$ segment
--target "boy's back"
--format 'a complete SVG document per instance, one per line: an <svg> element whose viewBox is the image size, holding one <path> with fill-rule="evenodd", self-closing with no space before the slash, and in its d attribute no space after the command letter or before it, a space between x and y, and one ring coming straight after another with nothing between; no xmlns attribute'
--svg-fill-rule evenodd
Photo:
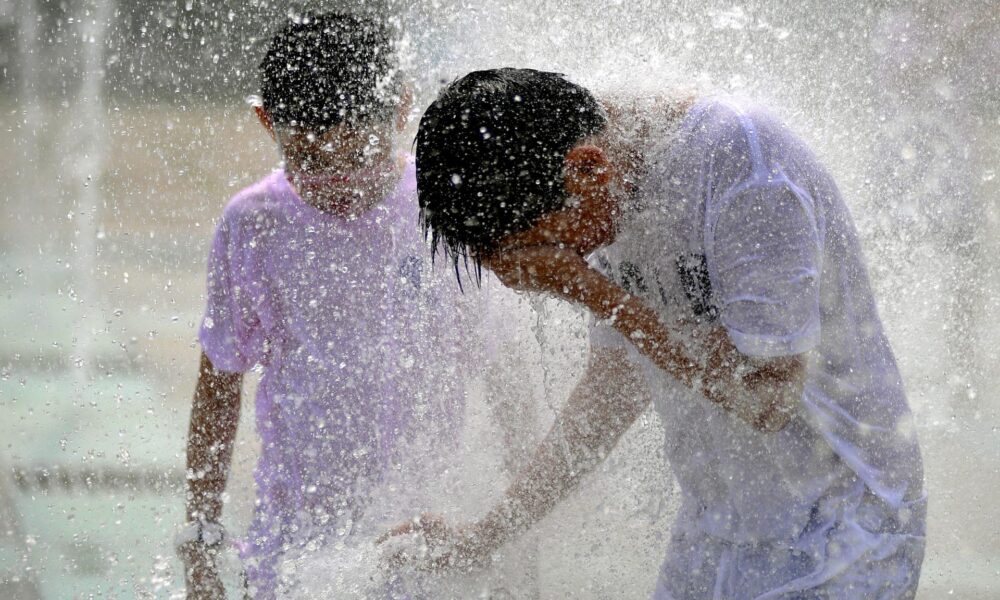
<svg viewBox="0 0 1000 600"><path fill-rule="evenodd" d="M767 113L722 98L602 99L555 73L506 68L472 72L448 86L424 113L416 141L420 203L434 236L458 256L481 262L511 288L546 293L584 306L596 320L588 365L529 464L493 508L477 521L458 529L441 520L400 525L393 533L419 532L429 545L442 544L452 565L484 561L503 544L548 514L639 418L652 400L664 416L665 452L684 495L654 598L908 598L915 594L924 548L920 456L894 359L879 322L853 225L830 177L803 144ZM425 566L440 560L400 555L401 559ZM583 258L593 253L597 269Z"/></svg>
<svg viewBox="0 0 1000 600"><path fill-rule="evenodd" d="M704 587L726 590L719 597L755 597L780 587L786 592L805 590L824 582L858 557L823 556L831 539L852 550L891 553L906 545L915 558L922 550L924 504L921 461L898 371L875 307L854 226L833 181L806 146L767 112L734 98L709 97L694 104L664 151L656 153L643 194L647 205L595 259L601 269L656 308L664 321L681 318L674 335L696 337L721 324L742 354L761 358L799 354L809 356L801 407L783 430L764 437L633 352L646 371L666 432L666 452L684 495L658 597L696 597ZM804 558L793 568L762 558L768 545L776 542L800 550ZM595 327L594 343L632 350L632 346L606 324ZM718 563L696 578L697 562L715 560L758 565L743 572ZM713 554L715 546L733 548Z"/></svg>

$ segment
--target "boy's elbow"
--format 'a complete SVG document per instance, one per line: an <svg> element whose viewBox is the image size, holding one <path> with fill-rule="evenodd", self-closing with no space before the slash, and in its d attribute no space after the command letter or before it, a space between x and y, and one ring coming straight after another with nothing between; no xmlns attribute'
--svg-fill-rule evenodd
<svg viewBox="0 0 1000 600"><path fill-rule="evenodd" d="M804 392L806 364L803 354L794 356L769 359L759 366L747 383L748 387L759 397L767 397L764 407L753 424L755 428L767 432L777 432L784 428L795 415Z"/></svg>

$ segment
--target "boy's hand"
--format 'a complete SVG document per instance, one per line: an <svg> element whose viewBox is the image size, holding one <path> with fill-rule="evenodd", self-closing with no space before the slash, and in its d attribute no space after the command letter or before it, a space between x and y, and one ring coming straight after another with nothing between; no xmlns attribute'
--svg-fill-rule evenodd
<svg viewBox="0 0 1000 600"><path fill-rule="evenodd" d="M486 266L495 274L505 286L516 290L549 293L572 301L585 302L587 290L604 277L589 266L583 257L573 251L552 246L531 246L522 248L506 249L496 252L485 261Z"/></svg>
<svg viewBox="0 0 1000 600"><path fill-rule="evenodd" d="M552 246L532 246L498 251L486 260L487 267L494 272L505 286L518 290L551 293L562 296L566 295L566 288L578 288L590 269L585 260L575 252Z"/></svg>
<svg viewBox="0 0 1000 600"><path fill-rule="evenodd" d="M187 600L216 600L225 598L225 589L215 563L215 557L216 549L208 547L197 541L192 541L181 546L178 551L184 567L187 595Z"/></svg>
<svg viewBox="0 0 1000 600"><path fill-rule="evenodd" d="M440 516L425 514L419 518L399 525L378 538L377 544L386 544L386 561L389 567L410 567L420 570L436 572L452 569L469 570L483 565L491 552L491 547L475 525L459 528L451 528ZM402 542L406 546L394 548L392 539L407 536L412 539Z"/></svg>
<svg viewBox="0 0 1000 600"><path fill-rule="evenodd" d="M582 256L574 251L553 246L528 246L502 250L487 258L484 263L500 280L505 286L517 290L547 293L585 306L598 318L608 318L630 295L601 273L591 267Z"/></svg>

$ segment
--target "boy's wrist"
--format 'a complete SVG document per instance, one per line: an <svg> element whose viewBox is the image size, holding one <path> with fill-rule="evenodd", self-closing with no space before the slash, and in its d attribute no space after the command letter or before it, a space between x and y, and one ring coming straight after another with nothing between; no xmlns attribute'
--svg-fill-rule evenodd
<svg viewBox="0 0 1000 600"><path fill-rule="evenodd" d="M615 317L627 304L631 297L629 293L615 284L608 278L596 271L591 271L592 275L588 279L583 287L582 302L594 316L601 320L606 320Z"/></svg>
<svg viewBox="0 0 1000 600"><path fill-rule="evenodd" d="M476 559L483 560L503 545L513 535L511 517L505 505L501 505L489 513L480 520L471 524L464 533L468 552Z"/></svg>
<svg viewBox="0 0 1000 600"><path fill-rule="evenodd" d="M189 497L186 507L186 517L188 522L205 522L209 523L218 522L221 517L223 501L221 493L206 492L204 491L196 492L188 491Z"/></svg>
<svg viewBox="0 0 1000 600"><path fill-rule="evenodd" d="M216 548L222 545L227 536L224 528L220 523L213 521L198 519L186 523L180 528L175 536L175 547L179 549L185 546L193 544L207 548Z"/></svg>

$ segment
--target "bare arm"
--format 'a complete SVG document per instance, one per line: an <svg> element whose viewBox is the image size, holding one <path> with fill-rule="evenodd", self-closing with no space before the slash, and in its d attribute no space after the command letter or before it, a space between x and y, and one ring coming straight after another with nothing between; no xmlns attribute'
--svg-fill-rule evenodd
<svg viewBox="0 0 1000 600"><path fill-rule="evenodd" d="M607 319L644 355L679 381L736 414L756 428L765 431L778 431L786 425L802 394L805 366L802 356L794 356L760 359L744 355L735 348L724 328L715 327L696 343L682 346L660 320L656 312L640 299L630 294L587 265L583 258L571 252L551 247L529 247L507 253L490 261L490 267L508 287L549 293L583 305L599 319Z"/></svg>
<svg viewBox="0 0 1000 600"><path fill-rule="evenodd" d="M517 531L526 529L543 517L588 473L602 461L648 405L650 398L636 366L628 360L625 351L618 349L599 349L592 351L586 372L575 387L553 426L535 452L533 458L508 489L504 503L481 522L482 527L504 533L503 539Z"/></svg>
<svg viewBox="0 0 1000 600"><path fill-rule="evenodd" d="M221 516L222 498L229 472L240 411L242 374L216 370L207 356L202 352L190 420L187 451L187 473L186 513L188 522L217 523ZM186 567L185 572L189 599L204 599L224 597L224 590L215 565L214 550L197 539L178 548Z"/></svg>
<svg viewBox="0 0 1000 600"><path fill-rule="evenodd" d="M199 375L194 396L189 428L187 452L188 487L187 492L187 520L218 521L221 515L222 505L221 497L227 481L240 412L242 374L216 370L203 352L200 361Z"/></svg>
<svg viewBox="0 0 1000 600"><path fill-rule="evenodd" d="M481 520L465 530L454 539L443 523L432 517L425 517L418 526L410 524L397 529L395 535L422 528L430 547L441 545L445 548L444 554L430 562L430 568L450 566L467 567L481 562L495 549L545 516L588 473L601 462L647 406L650 399L638 369L621 349L598 349L592 351L586 371L557 417L555 422L525 468L508 489L500 503Z"/></svg>
<svg viewBox="0 0 1000 600"><path fill-rule="evenodd" d="M602 318L610 318L615 329L632 342L640 352L677 379L728 411L732 412L758 430L772 432L782 429L789 421L801 397L804 385L805 363L802 355L768 358L755 358L740 353L723 327L717 326L705 332L703 336L684 347L676 343L655 312L639 299L620 289L598 273L594 272L589 290L582 298L590 310Z"/></svg>
<svg viewBox="0 0 1000 600"><path fill-rule="evenodd" d="M763 431L775 431L785 426L801 396L804 365L800 356L760 360L740 354L722 327L712 329L693 347L679 344L653 310L590 267L576 254L550 247L531 247L508 253L503 259L490 261L490 267L509 288L548 292L585 306L598 318L606 319L658 367ZM468 566L480 562L519 531L528 528L551 510L581 478L603 459L650 401L639 374L622 349L593 352L588 369L528 466L508 490L500 504L478 522L456 534L449 531L440 519L431 518L396 529L395 534L421 529L432 550L436 544L445 549L444 554L430 560L429 567Z"/></svg>

